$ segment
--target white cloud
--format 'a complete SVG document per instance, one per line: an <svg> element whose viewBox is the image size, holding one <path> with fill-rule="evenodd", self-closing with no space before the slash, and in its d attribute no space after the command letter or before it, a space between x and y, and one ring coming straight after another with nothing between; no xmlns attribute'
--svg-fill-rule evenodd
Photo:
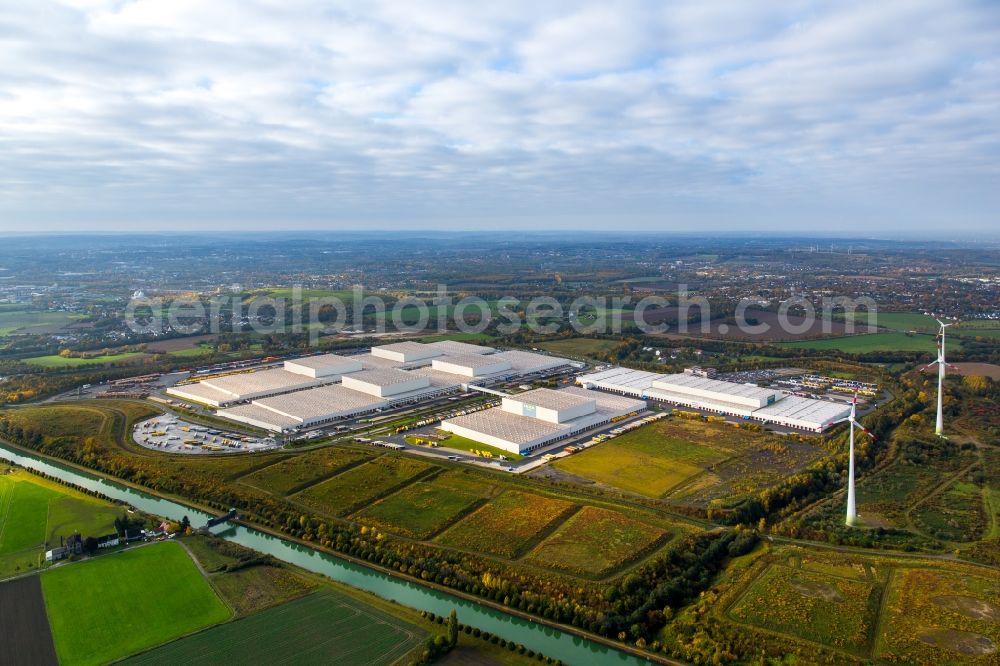
<svg viewBox="0 0 1000 666"><path fill-rule="evenodd" d="M252 219L259 223L352 223L361 219L416 226L454 219L564 220L594 213L647 223L740 226L737 214L800 230L803 220L836 220L869 231L867 214L899 228L932 221L946 209L957 226L992 228L1000 161L1000 7L990 1L894 0L879 3L579 2L546 3L386 2L124 0L0 3L0 230L16 230L39 219L65 228L143 219L175 222Z"/></svg>

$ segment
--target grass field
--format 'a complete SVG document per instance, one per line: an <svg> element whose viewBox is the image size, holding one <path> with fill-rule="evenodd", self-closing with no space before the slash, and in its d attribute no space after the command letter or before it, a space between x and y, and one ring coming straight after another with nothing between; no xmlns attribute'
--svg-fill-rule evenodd
<svg viewBox="0 0 1000 666"><path fill-rule="evenodd" d="M454 341L474 343L481 342L488 342L494 340L494 336L484 333L468 333L456 332L424 337L419 340L420 342L427 343L442 341Z"/></svg>
<svg viewBox="0 0 1000 666"><path fill-rule="evenodd" d="M875 325L898 331L925 331L937 332L938 325L932 316L914 312L894 312L876 311L875 316ZM858 324L867 325L868 321L868 312L855 312L850 314L852 319Z"/></svg>
<svg viewBox="0 0 1000 666"><path fill-rule="evenodd" d="M63 312L41 311L31 311L24 309L5 309L0 311L0 336L5 336L17 333L27 334L58 330L75 321L82 319L86 315Z"/></svg>
<svg viewBox="0 0 1000 666"><path fill-rule="evenodd" d="M90 365L97 365L118 362L145 356L145 352L125 352L121 353L97 356L86 358L77 358L73 357L65 358L58 355L52 355L42 356L25 359L26 364L27 363L45 368L59 368L76 367Z"/></svg>
<svg viewBox="0 0 1000 666"><path fill-rule="evenodd" d="M418 475L432 469L431 465L404 457L389 455L384 455L374 462L355 467L330 479L309 487L297 494L293 495L293 499L330 516L337 516L351 512L397 487L405 484Z"/></svg>
<svg viewBox="0 0 1000 666"><path fill-rule="evenodd" d="M198 345L198 346L182 349L167 351L168 355L172 357L183 358L198 358L210 355L214 352L214 347L210 345Z"/></svg>
<svg viewBox="0 0 1000 666"><path fill-rule="evenodd" d="M263 565L257 565L215 575L211 577L212 583L225 602L236 611L239 616L247 616L265 608L276 606L304 595L317 587L315 583L282 567Z"/></svg>
<svg viewBox="0 0 1000 666"><path fill-rule="evenodd" d="M80 665L102 664L166 642L228 619L232 614L218 597L180 545L170 542L141 547L79 563L52 569L41 575L47 611L60 663Z"/></svg>
<svg viewBox="0 0 1000 666"><path fill-rule="evenodd" d="M525 561L547 568L586 575L603 576L648 553L653 548L663 542L668 533L664 530L630 518L620 513L599 508L587 506L575 514L548 538L543 541L525 556Z"/></svg>
<svg viewBox="0 0 1000 666"><path fill-rule="evenodd" d="M697 443L689 436L681 436L669 419L647 425L553 463L555 468L617 488L649 497L661 497L675 486L701 472L704 467L724 460L732 455L730 451Z"/></svg>
<svg viewBox="0 0 1000 666"><path fill-rule="evenodd" d="M320 450L295 456L264 468L241 479L241 483L246 483L279 495L286 495L317 479L336 473L371 457L356 451L328 447Z"/></svg>
<svg viewBox="0 0 1000 666"><path fill-rule="evenodd" d="M524 459L521 455L508 451L461 436L439 431L442 434L448 434L446 438L438 442L440 446L462 451L474 453L483 452L487 452L496 457L503 456L508 459L514 461Z"/></svg>
<svg viewBox="0 0 1000 666"><path fill-rule="evenodd" d="M934 352L936 348L934 335L926 334L907 335L901 332L890 332L847 336L814 340L794 341L775 343L779 346L805 349L841 351L847 353L858 354L881 351L909 351ZM951 350L956 351L960 350L960 343L956 340L948 344Z"/></svg>
<svg viewBox="0 0 1000 666"><path fill-rule="evenodd" d="M771 566L744 594L740 600L729 609L729 615L735 620L846 650L860 656L868 654L870 648L870 636L876 622L880 589L870 582L854 580L781 566Z"/></svg>
<svg viewBox="0 0 1000 666"><path fill-rule="evenodd" d="M584 338L571 338L563 340L555 340L539 343L538 347L559 355L581 358L590 358L607 353L621 343L611 340Z"/></svg>
<svg viewBox="0 0 1000 666"><path fill-rule="evenodd" d="M115 519L121 511L114 505L21 470L10 473L0 473L0 576L10 575L38 566L47 547L59 543L60 537L66 537L78 530L83 536L100 536L113 531Z"/></svg>
<svg viewBox="0 0 1000 666"><path fill-rule="evenodd" d="M482 477L455 471L442 474L430 481L414 483L391 495L363 509L352 516L353 520L412 538L425 539L436 533L473 507L480 501L497 492L497 488Z"/></svg>
<svg viewBox="0 0 1000 666"><path fill-rule="evenodd" d="M927 568L901 568L893 572L885 604L883 625L877 652L879 658L896 663L944 664L951 663L997 664L996 648L1000 645L1000 590L995 577L991 580L963 572L938 570Z"/></svg>
<svg viewBox="0 0 1000 666"><path fill-rule="evenodd" d="M576 505L567 501L513 490L509 490L477 510L440 535L436 540L444 545L511 558L517 557L541 538L547 530L562 520Z"/></svg>
<svg viewBox="0 0 1000 666"><path fill-rule="evenodd" d="M427 635L423 630L391 617L380 611L345 596L323 591L282 605L234 622L227 623L138 656L124 662L131 666L194 664L213 665L217 664L292 663L297 665L344 664L369 664L375 666L392 664L416 646Z"/></svg>

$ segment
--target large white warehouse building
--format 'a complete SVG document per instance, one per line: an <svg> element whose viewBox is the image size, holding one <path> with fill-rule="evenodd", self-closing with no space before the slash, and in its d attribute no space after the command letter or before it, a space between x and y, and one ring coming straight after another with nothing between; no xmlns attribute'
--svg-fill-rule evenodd
<svg viewBox="0 0 1000 666"><path fill-rule="evenodd" d="M319 426L330 422L466 389L470 383L483 384L529 375L569 364L569 359L518 351L495 353L496 349L458 342L443 341L430 344L411 342L395 343L373 348L371 353L348 356L325 354L286 361L283 368L233 374L169 388L166 393L183 399L224 408L217 412L222 417L278 432Z"/></svg>
<svg viewBox="0 0 1000 666"><path fill-rule="evenodd" d="M501 406L442 421L441 428L460 436L510 452L523 455L631 413L646 409L645 401L574 387L560 390L536 389L503 398Z"/></svg>
<svg viewBox="0 0 1000 666"><path fill-rule="evenodd" d="M792 396L778 390L705 378L682 373L668 375L616 367L607 370L578 377L576 382L584 387L699 409L716 413L747 418L756 421L822 433L831 422L848 415L850 407L842 403Z"/></svg>

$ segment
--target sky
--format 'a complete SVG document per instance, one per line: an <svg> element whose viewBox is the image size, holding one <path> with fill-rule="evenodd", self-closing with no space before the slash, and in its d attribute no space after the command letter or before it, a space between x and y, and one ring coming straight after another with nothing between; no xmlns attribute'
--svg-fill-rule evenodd
<svg viewBox="0 0 1000 666"><path fill-rule="evenodd" d="M0 232L341 229L585 230L858 234L885 237L938 234L969 237L1000 235L1000 2L951 0L715 2L403 1L221 0L0 0Z"/></svg>

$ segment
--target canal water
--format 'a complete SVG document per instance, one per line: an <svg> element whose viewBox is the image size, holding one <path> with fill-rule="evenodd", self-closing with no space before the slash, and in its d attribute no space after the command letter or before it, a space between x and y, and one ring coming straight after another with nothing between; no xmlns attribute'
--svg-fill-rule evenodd
<svg viewBox="0 0 1000 666"><path fill-rule="evenodd" d="M409 607L445 616L456 608L460 621L572 665L607 664L638 666L652 662L564 632L523 619L489 607L411 582L398 579L380 572L260 531L233 524L227 524L217 532L218 536L343 583ZM178 503L136 490L117 482L8 447L0 441L0 458L131 505L144 512L176 520L188 515L193 525L204 524L211 516Z"/></svg>

